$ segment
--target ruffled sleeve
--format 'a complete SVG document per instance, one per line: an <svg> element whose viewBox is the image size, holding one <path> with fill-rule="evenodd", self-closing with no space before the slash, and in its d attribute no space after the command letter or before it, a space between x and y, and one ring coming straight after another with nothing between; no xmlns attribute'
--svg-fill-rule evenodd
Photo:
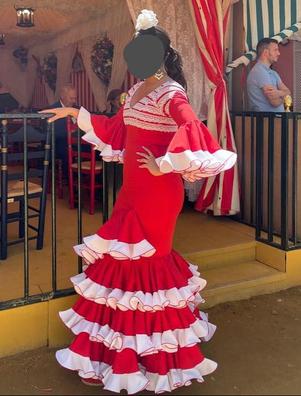
<svg viewBox="0 0 301 396"><path fill-rule="evenodd" d="M95 146L95 149L100 151L100 155L103 157L103 160L108 162L113 161L122 162L125 144L126 128L123 119L123 107L120 108L117 114L112 117L110 117L103 115L95 115L91 114L83 107L81 106L77 120L79 128L85 132L85 134L82 139Z"/></svg>
<svg viewBox="0 0 301 396"><path fill-rule="evenodd" d="M207 177L214 176L234 166L237 158L236 153L221 148L206 126L198 119L188 101L186 93L180 91L174 92L170 95L165 95L165 100L160 103L165 115L173 118L177 125L178 129L171 141L164 156L155 159L160 168L160 172L167 173L174 172L181 173L184 179L190 181L195 181Z"/></svg>

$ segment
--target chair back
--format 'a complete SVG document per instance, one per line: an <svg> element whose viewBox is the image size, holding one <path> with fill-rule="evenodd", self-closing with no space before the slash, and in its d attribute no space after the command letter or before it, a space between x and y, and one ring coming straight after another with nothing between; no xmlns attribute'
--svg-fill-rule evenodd
<svg viewBox="0 0 301 396"><path fill-rule="evenodd" d="M43 186L47 179L51 149L50 142L50 126L46 127L41 125L41 129L36 129L29 125L25 124L16 131L11 131L4 120L0 129L1 161L1 191L4 195L8 182L12 180L17 180L22 181L26 179L34 179L36 184Z"/></svg>
<svg viewBox="0 0 301 396"><path fill-rule="evenodd" d="M96 154L93 145L83 141L81 138L84 134L78 127L75 123L74 125L68 116L67 121L67 128L68 150L68 156L69 168L73 164L77 162L90 161L90 170L91 174L95 173L96 159ZM78 140L78 133L80 138ZM79 142L79 147L77 146ZM80 160L78 161L79 156Z"/></svg>

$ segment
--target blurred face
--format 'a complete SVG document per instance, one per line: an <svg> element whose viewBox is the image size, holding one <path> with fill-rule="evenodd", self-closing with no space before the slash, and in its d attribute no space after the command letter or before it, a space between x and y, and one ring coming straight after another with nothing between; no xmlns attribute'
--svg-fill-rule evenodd
<svg viewBox="0 0 301 396"><path fill-rule="evenodd" d="M265 50L266 58L268 62L272 65L273 63L277 62L280 55L279 47L278 44L274 43L271 43L268 48L268 49Z"/></svg>
<svg viewBox="0 0 301 396"><path fill-rule="evenodd" d="M163 44L160 39L152 35L143 34L130 41L127 45L124 50L124 58L127 64L129 71L135 76L140 79L145 79L154 75L159 68L163 62L164 58L164 52L165 52Z"/></svg>
<svg viewBox="0 0 301 396"><path fill-rule="evenodd" d="M71 107L75 105L77 101L77 94L75 89L71 89L65 89L62 94L61 96L61 100L66 107Z"/></svg>

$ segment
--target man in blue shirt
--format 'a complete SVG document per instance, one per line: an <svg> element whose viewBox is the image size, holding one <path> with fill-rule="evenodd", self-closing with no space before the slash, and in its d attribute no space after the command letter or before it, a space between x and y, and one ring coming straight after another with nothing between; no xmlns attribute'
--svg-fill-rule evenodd
<svg viewBox="0 0 301 396"><path fill-rule="evenodd" d="M284 107L283 103L286 95L290 95L290 91L282 81L278 73L270 68L278 59L280 55L278 43L275 39L265 38L258 42L256 50L257 54L257 62L249 73L247 80L247 88L249 101L249 105L248 107L250 111L273 112L284 112Z"/></svg>

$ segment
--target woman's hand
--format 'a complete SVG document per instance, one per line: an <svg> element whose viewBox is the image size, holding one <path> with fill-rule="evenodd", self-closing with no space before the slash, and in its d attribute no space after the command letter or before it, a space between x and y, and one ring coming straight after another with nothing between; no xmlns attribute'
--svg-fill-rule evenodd
<svg viewBox="0 0 301 396"><path fill-rule="evenodd" d="M146 151L144 152L137 152L138 155L142 157L137 160L137 161L142 163L143 164L138 167L141 168L145 168L154 176L159 176L163 174L160 170L159 167L156 162L154 156L150 150L143 146L142 148Z"/></svg>
<svg viewBox="0 0 301 396"><path fill-rule="evenodd" d="M47 109L39 111L39 113L51 113L56 114L48 119L47 121L50 123L62 118L64 118L68 116L73 116L71 117L77 118L78 116L79 110L74 108L68 107L62 107L64 108L59 108Z"/></svg>

